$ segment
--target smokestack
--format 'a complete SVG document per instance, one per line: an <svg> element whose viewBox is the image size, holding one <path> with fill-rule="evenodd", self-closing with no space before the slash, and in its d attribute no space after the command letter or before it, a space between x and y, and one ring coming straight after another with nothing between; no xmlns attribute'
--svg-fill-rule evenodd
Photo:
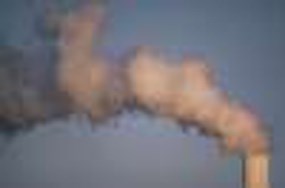
<svg viewBox="0 0 285 188"><path fill-rule="evenodd" d="M270 177L269 173L270 169L269 162L270 164L270 155L267 153L262 153L258 154L253 154L245 156L243 160L243 178L244 188L270 188L270 182L269 177Z"/></svg>

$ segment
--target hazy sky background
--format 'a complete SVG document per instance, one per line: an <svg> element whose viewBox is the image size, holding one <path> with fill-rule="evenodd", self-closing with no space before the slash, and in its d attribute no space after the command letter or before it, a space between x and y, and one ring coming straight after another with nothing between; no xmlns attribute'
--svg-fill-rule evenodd
<svg viewBox="0 0 285 188"><path fill-rule="evenodd" d="M215 141L196 135L194 131L188 135L182 134L171 120L149 117L138 110L131 113L123 113L119 118L111 120L105 124L112 126L115 120L120 125L118 129L107 128L101 129L94 133L90 130L90 123L83 117L72 116L67 120L52 121L48 126L38 128L27 134L20 135L8 144L0 137L0 187L69 187L126 188L124 187L183 188L189 187L198 188L217 188L240 187L240 161L234 157L227 157L221 158L215 147ZM285 187L284 143L285 123L284 105L285 88L284 79L285 33L284 20L285 16L284 9L285 3L281 0L119 0L110 0L108 6L108 21L103 50L107 53L117 56L124 53L129 48L139 44L146 44L158 47L170 55L178 56L184 53L197 53L205 55L216 72L221 86L229 91L232 96L253 105L263 117L272 131L273 143L273 153L272 180L274 187L279 188ZM9 44L22 46L39 43L37 57L48 56L44 44L38 41L34 27L35 15L41 15L43 0L1 0L0 5L0 44ZM39 65L43 66L47 61L38 61Z"/></svg>

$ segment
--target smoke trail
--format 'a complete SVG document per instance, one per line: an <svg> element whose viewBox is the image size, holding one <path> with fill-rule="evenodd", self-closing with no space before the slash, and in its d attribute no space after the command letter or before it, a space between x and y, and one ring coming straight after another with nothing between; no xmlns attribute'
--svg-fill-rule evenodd
<svg viewBox="0 0 285 188"><path fill-rule="evenodd" d="M129 74L131 82L132 90L138 103L145 106L153 112L158 114L170 116L189 125L193 122L198 122L194 124L207 135L212 135L218 137L223 145L229 150L241 151L249 153L262 152L268 149L268 145L265 134L262 129L260 119L248 110L244 105L230 100L226 93L218 89L215 82L212 71L202 60L196 59L186 59L179 65L168 64L166 59L152 52L151 48L140 48L132 60L129 70Z"/></svg>
<svg viewBox="0 0 285 188"><path fill-rule="evenodd" d="M175 118L185 126L192 125L192 121L203 133L219 138L221 144L229 150L242 151L249 153L263 152L269 148L266 135L261 126L261 120L244 105L230 100L226 93L218 88L212 72L208 66L200 59L191 58L185 59L179 64L170 64L168 59L155 53L151 48L143 47L136 50L127 64L119 68L109 63L107 59L98 53L94 53L93 44L102 38L105 11L101 5L82 5L79 10L73 11L62 17L53 19L58 30L58 52L59 56L56 79L58 92L53 92L40 99L37 90L22 84L23 78L19 72L13 74L14 68L5 68L3 75L1 72L1 98L0 117L16 121L51 119L50 113L56 109L47 107L49 103L56 103L72 112L88 114L95 122L105 119L121 110L129 101L135 100L135 105L145 108L155 114L163 115ZM3 91L7 91L10 95L3 95ZM19 78L9 78L17 74Z"/></svg>

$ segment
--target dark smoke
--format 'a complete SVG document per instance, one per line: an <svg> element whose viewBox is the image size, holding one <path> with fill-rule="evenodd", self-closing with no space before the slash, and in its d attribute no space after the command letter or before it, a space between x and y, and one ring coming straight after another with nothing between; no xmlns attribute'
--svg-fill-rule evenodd
<svg viewBox="0 0 285 188"><path fill-rule="evenodd" d="M64 97L58 92L56 88L52 88L50 81L39 76L33 67L29 65L27 61L31 59L21 51L13 47L6 46L0 49L0 113L1 129L9 132L9 130L17 130L17 127L22 128L29 128L37 122L41 122L57 116L60 116L65 113L67 107L64 101Z"/></svg>

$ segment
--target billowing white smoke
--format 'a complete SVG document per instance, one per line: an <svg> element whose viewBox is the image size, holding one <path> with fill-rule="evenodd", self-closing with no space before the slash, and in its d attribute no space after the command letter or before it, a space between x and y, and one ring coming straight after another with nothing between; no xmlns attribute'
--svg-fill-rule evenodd
<svg viewBox="0 0 285 188"><path fill-rule="evenodd" d="M207 135L213 135L218 137L223 145L229 150L241 151L249 153L263 152L267 149L268 145L265 134L262 130L261 121L243 105L239 103L231 101L223 91L219 90L215 84L214 78L210 69L202 60L196 59L186 59L180 64L169 64L166 59L157 54L153 53L151 49L147 48L141 48L136 52L136 56L133 58L129 68L129 73L131 84L131 88L139 104L145 106L155 113L170 116L180 121L191 123L196 121L195 125Z"/></svg>
<svg viewBox="0 0 285 188"><path fill-rule="evenodd" d="M118 69L107 63L103 56L93 53L93 47L94 39L101 39L102 25L104 22L104 9L99 6L85 6L78 11L72 12L58 22L60 26L59 33L59 61L57 78L59 90L65 93L72 102L72 111L80 113L87 113L92 118L94 122L107 118L112 114L121 109L126 102L135 99L137 105L143 106L154 113L172 117L189 125L196 121L195 125L207 135L213 135L219 138L222 144L229 150L242 151L249 153L262 152L268 149L266 134L262 131L260 119L252 113L242 104L230 100L225 92L218 89L211 71L207 65L200 59L186 59L179 64L173 64L167 63L167 59L160 55L154 53L152 49L144 47L137 50L130 61L124 69Z"/></svg>

